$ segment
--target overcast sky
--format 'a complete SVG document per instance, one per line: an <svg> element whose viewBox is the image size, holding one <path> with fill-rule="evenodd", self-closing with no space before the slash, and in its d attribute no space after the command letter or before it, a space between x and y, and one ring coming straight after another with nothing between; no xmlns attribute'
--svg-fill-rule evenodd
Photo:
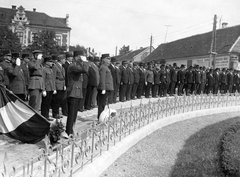
<svg viewBox="0 0 240 177"><path fill-rule="evenodd" d="M21 5L27 10L31 10L35 7L38 12L44 12L50 16L55 17L64 17L69 13L69 26L72 28L71 33L71 45L79 44L88 47L94 48L95 52L115 54L116 46L119 50L123 45L130 45L130 49L133 50L150 45L150 37L153 36L153 45L155 48L162 43L169 42L186 37L211 31L213 27L213 18L215 13L218 17L218 22L217 27L220 27L219 22L227 22L229 26L240 25L240 0L175 0L0 0L0 6L10 8L13 4L19 7Z"/></svg>

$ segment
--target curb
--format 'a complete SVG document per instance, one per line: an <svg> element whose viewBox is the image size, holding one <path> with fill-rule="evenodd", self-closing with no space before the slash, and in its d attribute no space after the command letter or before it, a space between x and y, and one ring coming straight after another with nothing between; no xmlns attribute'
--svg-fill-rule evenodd
<svg viewBox="0 0 240 177"><path fill-rule="evenodd" d="M171 116L160 119L142 127L141 129L137 130L125 138L120 142L119 142L114 146L110 147L109 151L107 151L103 152L101 156L95 159L92 164L88 164L80 171L78 171L72 176L77 177L97 177L101 175L112 163L129 149L141 140L155 131L159 129L177 122L183 121L185 120L194 118L208 115L224 113L229 112L236 112L240 110L240 106L231 106L233 107L217 108L194 111Z"/></svg>

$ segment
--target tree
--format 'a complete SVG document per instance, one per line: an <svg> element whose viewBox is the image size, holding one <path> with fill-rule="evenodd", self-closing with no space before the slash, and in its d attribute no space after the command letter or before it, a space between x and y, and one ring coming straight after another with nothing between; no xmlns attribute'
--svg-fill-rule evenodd
<svg viewBox="0 0 240 177"><path fill-rule="evenodd" d="M46 55L54 54L58 54L62 52L66 51L66 46L59 46L57 43L56 39L56 35L54 31L48 30L42 30L34 37L33 42L32 44L27 47L27 51L39 50L43 51L43 54Z"/></svg>
<svg viewBox="0 0 240 177"><path fill-rule="evenodd" d="M0 50L11 50L11 52L20 52L21 50L21 46L20 41L16 33L13 33L9 27L7 26L0 26Z"/></svg>
<svg viewBox="0 0 240 177"><path fill-rule="evenodd" d="M129 45L127 46L124 45L121 49L120 47L119 54L119 55L123 55L129 53L130 52L129 47Z"/></svg>

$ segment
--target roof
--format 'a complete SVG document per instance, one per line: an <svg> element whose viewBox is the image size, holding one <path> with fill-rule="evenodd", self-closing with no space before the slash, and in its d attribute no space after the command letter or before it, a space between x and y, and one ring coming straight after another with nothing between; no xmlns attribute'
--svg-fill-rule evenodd
<svg viewBox="0 0 240 177"><path fill-rule="evenodd" d="M117 61L121 61L125 60L129 61L133 61L133 58L148 48L149 47L144 47L146 48L141 48L137 50L132 51L118 58Z"/></svg>
<svg viewBox="0 0 240 177"><path fill-rule="evenodd" d="M166 59L172 59L188 57L199 56L208 55L210 51L212 35L212 32L207 32L209 33L205 33L185 38L168 43L162 44L157 47L149 56L144 59L144 61L148 61ZM216 35L217 33L216 40L216 51L218 54L222 54L227 53L229 52L231 48L240 36L240 25L219 29L217 30Z"/></svg>
<svg viewBox="0 0 240 177"><path fill-rule="evenodd" d="M62 20L60 22L59 19L51 17L46 14L41 12L25 11L24 12L26 13L26 17L27 17L29 21L29 25L34 25L46 27L63 28L68 29L70 30L71 28L66 25L66 23L64 24ZM0 7L0 23L9 24L10 24L15 14L16 16L17 9L4 8Z"/></svg>

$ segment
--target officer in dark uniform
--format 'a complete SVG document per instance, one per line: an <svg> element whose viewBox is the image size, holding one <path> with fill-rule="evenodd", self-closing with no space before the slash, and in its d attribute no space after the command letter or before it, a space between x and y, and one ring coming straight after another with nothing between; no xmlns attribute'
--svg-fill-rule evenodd
<svg viewBox="0 0 240 177"><path fill-rule="evenodd" d="M178 96L182 96L184 92L183 91L183 87L185 83L185 73L186 75L185 69L185 65L182 64L180 67L180 69L177 74L178 80Z"/></svg>
<svg viewBox="0 0 240 177"><path fill-rule="evenodd" d="M132 62L128 63L127 71L128 75L128 81L126 95L126 100L130 100L131 98L133 85L134 83L134 75L132 67Z"/></svg>
<svg viewBox="0 0 240 177"><path fill-rule="evenodd" d="M127 89L127 85L129 80L128 76L127 67L127 61L122 61L122 65L120 67L121 76L121 80L119 94L119 100L122 102L126 101L125 100L126 93Z"/></svg>
<svg viewBox="0 0 240 177"><path fill-rule="evenodd" d="M228 88L230 95L233 93L233 83L234 85L233 80L234 76L233 75L233 69L231 68L230 67L229 72L227 75L228 84Z"/></svg>
<svg viewBox="0 0 240 177"><path fill-rule="evenodd" d="M189 96L191 93L192 95L192 90L194 82L194 72L192 66L190 66L186 74L187 87L187 91L186 95Z"/></svg>
<svg viewBox="0 0 240 177"><path fill-rule="evenodd" d="M194 77L195 80L194 85L194 93L196 94L200 94L199 90L201 83L201 73L199 67L199 65L197 65L195 66Z"/></svg>
<svg viewBox="0 0 240 177"><path fill-rule="evenodd" d="M140 99L143 94L144 90L145 80L145 74L144 67L144 63L140 62L139 65L139 70L138 68L139 76L139 83L137 91L137 98Z"/></svg>
<svg viewBox="0 0 240 177"><path fill-rule="evenodd" d="M33 58L28 64L29 73L30 77L28 86L29 94L29 105L34 109L39 112L42 101L42 91L45 90L45 85L43 77L43 68L42 64L44 60L43 59L42 55L42 51L38 50L36 50L32 52L33 56Z"/></svg>
<svg viewBox="0 0 240 177"><path fill-rule="evenodd" d="M109 100L108 98L109 104L116 103L117 87L116 89L117 85L117 76L115 75L117 75L116 71L117 73L115 65L116 63L116 59L115 57L111 57L111 64L109 65L109 69L110 69L113 80L113 84L114 90L110 91Z"/></svg>
<svg viewBox="0 0 240 177"><path fill-rule="evenodd" d="M23 101L25 101L26 94L27 92L24 75L22 68L21 70L21 65L20 54L18 53L12 53L12 66L8 68L6 72L9 80L9 90L10 90Z"/></svg>
<svg viewBox="0 0 240 177"><path fill-rule="evenodd" d="M171 77L170 81L171 79L170 88L170 96L173 96L175 93L175 89L177 81L177 73L176 66L177 68L176 62L170 70L170 79Z"/></svg>
<svg viewBox="0 0 240 177"><path fill-rule="evenodd" d="M218 94L219 86L220 76L219 72L219 68L216 68L214 72L213 73L214 81L213 94Z"/></svg>
<svg viewBox="0 0 240 177"><path fill-rule="evenodd" d="M133 68L134 82L132 92L131 99L136 99L136 95L140 79L140 77L138 65L135 61L133 64Z"/></svg>
<svg viewBox="0 0 240 177"><path fill-rule="evenodd" d="M228 85L227 76L226 69L224 68L223 67L222 72L220 75L221 89L221 93L225 94L227 91L227 83Z"/></svg>
<svg viewBox="0 0 240 177"><path fill-rule="evenodd" d="M80 99L83 98L82 89L82 84L83 80L82 75L83 73L87 73L87 69L85 65L83 65L84 57L84 51L80 50L78 51L74 51L74 54L75 62L71 63L68 68L67 74L68 78L67 92L68 102L68 114L66 126L66 133L69 135L74 133L73 130L73 125L75 124L78 110L79 108Z"/></svg>
<svg viewBox="0 0 240 177"><path fill-rule="evenodd" d="M160 70L161 68L160 73L160 80L159 93L158 93L160 97L166 96L166 83L167 73L165 69L165 65L161 65Z"/></svg>
<svg viewBox="0 0 240 177"><path fill-rule="evenodd" d="M63 100L64 96L64 92L66 91L65 76L65 70L63 66L62 66L65 62L65 54L64 56L63 54L56 57L55 65L53 66L53 70L55 77L55 85L57 94L53 95L51 106L52 106L52 116L57 119L62 118L59 113L59 108Z"/></svg>
<svg viewBox="0 0 240 177"><path fill-rule="evenodd" d="M21 68L23 72L25 80L26 90L27 88L27 93L25 99L25 101L28 101L28 85L30 77L29 73L28 64L29 60L30 62L29 56L30 58L29 54L25 53L23 53L21 59L22 59L21 62Z"/></svg>
<svg viewBox="0 0 240 177"><path fill-rule="evenodd" d="M52 56L45 56L44 59L43 69L43 73L42 75L44 80L45 88L43 91L42 96L43 96L42 100L41 109L41 114L46 118L49 120L49 112L50 106L52 102L53 93L54 94L56 94L56 86L55 82L56 77L53 71L53 65L54 61L52 60Z"/></svg>

